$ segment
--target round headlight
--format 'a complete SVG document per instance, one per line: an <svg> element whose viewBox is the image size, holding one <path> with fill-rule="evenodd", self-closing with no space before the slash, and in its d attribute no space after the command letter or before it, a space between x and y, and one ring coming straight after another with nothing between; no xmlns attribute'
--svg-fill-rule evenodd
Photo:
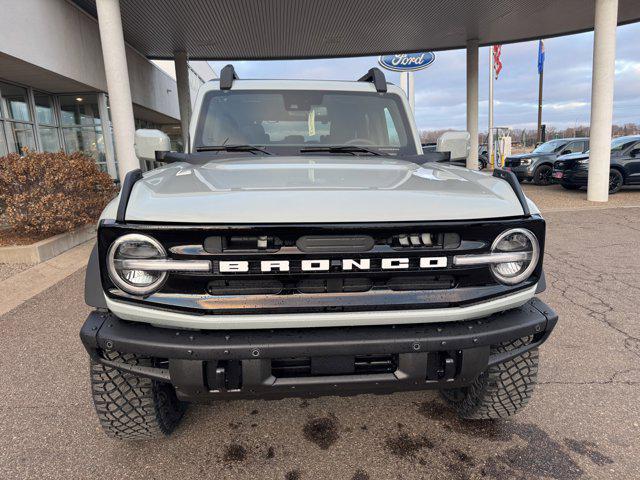
<svg viewBox="0 0 640 480"><path fill-rule="evenodd" d="M530 230L518 228L505 231L496 238L491 248L491 253L517 253L521 254L522 260L500 263L496 263L491 266L492 273L499 282L509 285L514 285L522 282L528 278L533 272L537 265L539 257L539 245L536 237Z"/></svg>
<svg viewBox="0 0 640 480"><path fill-rule="evenodd" d="M107 257L107 268L109 276L115 285L126 292L135 295L147 295L160 288L167 278L167 272L129 269L124 268L123 261L128 260L153 259L163 259L167 256L166 251L160 243L150 236L139 234L126 234L114 241L109 249Z"/></svg>

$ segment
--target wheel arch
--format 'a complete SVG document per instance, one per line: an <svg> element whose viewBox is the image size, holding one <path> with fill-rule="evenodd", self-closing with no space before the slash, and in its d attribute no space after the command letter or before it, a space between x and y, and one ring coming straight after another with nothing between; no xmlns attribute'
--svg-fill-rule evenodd
<svg viewBox="0 0 640 480"><path fill-rule="evenodd" d="M623 184L627 182L626 181L628 176L624 168L618 165L610 165L610 170L615 170L622 174L623 180Z"/></svg>

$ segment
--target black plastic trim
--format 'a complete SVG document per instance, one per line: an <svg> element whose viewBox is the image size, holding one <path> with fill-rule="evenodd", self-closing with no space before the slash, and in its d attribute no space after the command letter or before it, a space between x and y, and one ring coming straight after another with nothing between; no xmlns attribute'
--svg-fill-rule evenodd
<svg viewBox="0 0 640 480"><path fill-rule="evenodd" d="M546 289L546 277L544 271L544 269L541 270L540 276L538 280L537 287L535 293L536 294L543 293Z"/></svg>
<svg viewBox="0 0 640 480"><path fill-rule="evenodd" d="M509 171L501 169L494 169L493 176L507 181L513 190L520 203L525 217L530 217L531 215L527 200L515 174Z"/></svg>
<svg viewBox="0 0 640 480"><path fill-rule="evenodd" d="M107 306L103 291L101 278L97 242L93 247L88 261L85 279L85 283L84 298L87 305L97 308L107 308Z"/></svg>
<svg viewBox="0 0 640 480"><path fill-rule="evenodd" d="M387 84L386 79L384 73L379 69L375 67L369 69L367 73L357 80L363 82L368 82L373 83L375 87L377 92L383 93L387 92Z"/></svg>
<svg viewBox="0 0 640 480"><path fill-rule="evenodd" d="M171 359L207 360L269 358L281 358L305 356L362 355L374 352L379 354L402 353L463 349L484 345L491 345L530 335L538 335L554 327L557 320L557 314L539 299L535 297L520 307L479 320L422 324L355 327L338 327L261 330L214 330L202 331L155 327L144 323L123 321L111 313L92 312L83 326L80 335L86 349L98 348Z"/></svg>
<svg viewBox="0 0 640 480"><path fill-rule="evenodd" d="M221 70L220 77L220 90L231 90L234 80L238 80L239 78L232 64L228 64Z"/></svg>
<svg viewBox="0 0 640 480"><path fill-rule="evenodd" d="M142 178L142 173L141 169L136 169L127 173L123 182L116 216L116 221L120 224L125 222L127 206L135 183Z"/></svg>

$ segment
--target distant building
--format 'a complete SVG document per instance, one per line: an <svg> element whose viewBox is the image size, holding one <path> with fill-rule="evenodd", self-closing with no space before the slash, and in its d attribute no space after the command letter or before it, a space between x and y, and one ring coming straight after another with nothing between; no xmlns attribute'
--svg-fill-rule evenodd
<svg viewBox="0 0 640 480"><path fill-rule="evenodd" d="M98 25L95 19L71 2L64 0L5 1L0 18L0 150L0 157L11 152L20 152L24 147L40 151L82 151L94 158L101 168L117 179L117 164L111 131L106 81ZM175 75L172 62L152 62L128 45L127 57L136 128L156 128L165 131L170 137L176 149L182 149L182 141ZM216 77L215 73L206 62L192 62L190 66L192 97L202 83Z"/></svg>

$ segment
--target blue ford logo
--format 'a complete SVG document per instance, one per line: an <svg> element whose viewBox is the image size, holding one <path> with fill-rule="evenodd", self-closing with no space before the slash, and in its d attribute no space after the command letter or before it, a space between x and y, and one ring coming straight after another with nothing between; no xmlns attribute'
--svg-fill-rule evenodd
<svg viewBox="0 0 640 480"><path fill-rule="evenodd" d="M427 67L433 63L435 59L435 54L432 52L422 52L420 53L401 54L391 55L381 55L378 60L379 64L385 69L395 71L413 71L423 69Z"/></svg>

